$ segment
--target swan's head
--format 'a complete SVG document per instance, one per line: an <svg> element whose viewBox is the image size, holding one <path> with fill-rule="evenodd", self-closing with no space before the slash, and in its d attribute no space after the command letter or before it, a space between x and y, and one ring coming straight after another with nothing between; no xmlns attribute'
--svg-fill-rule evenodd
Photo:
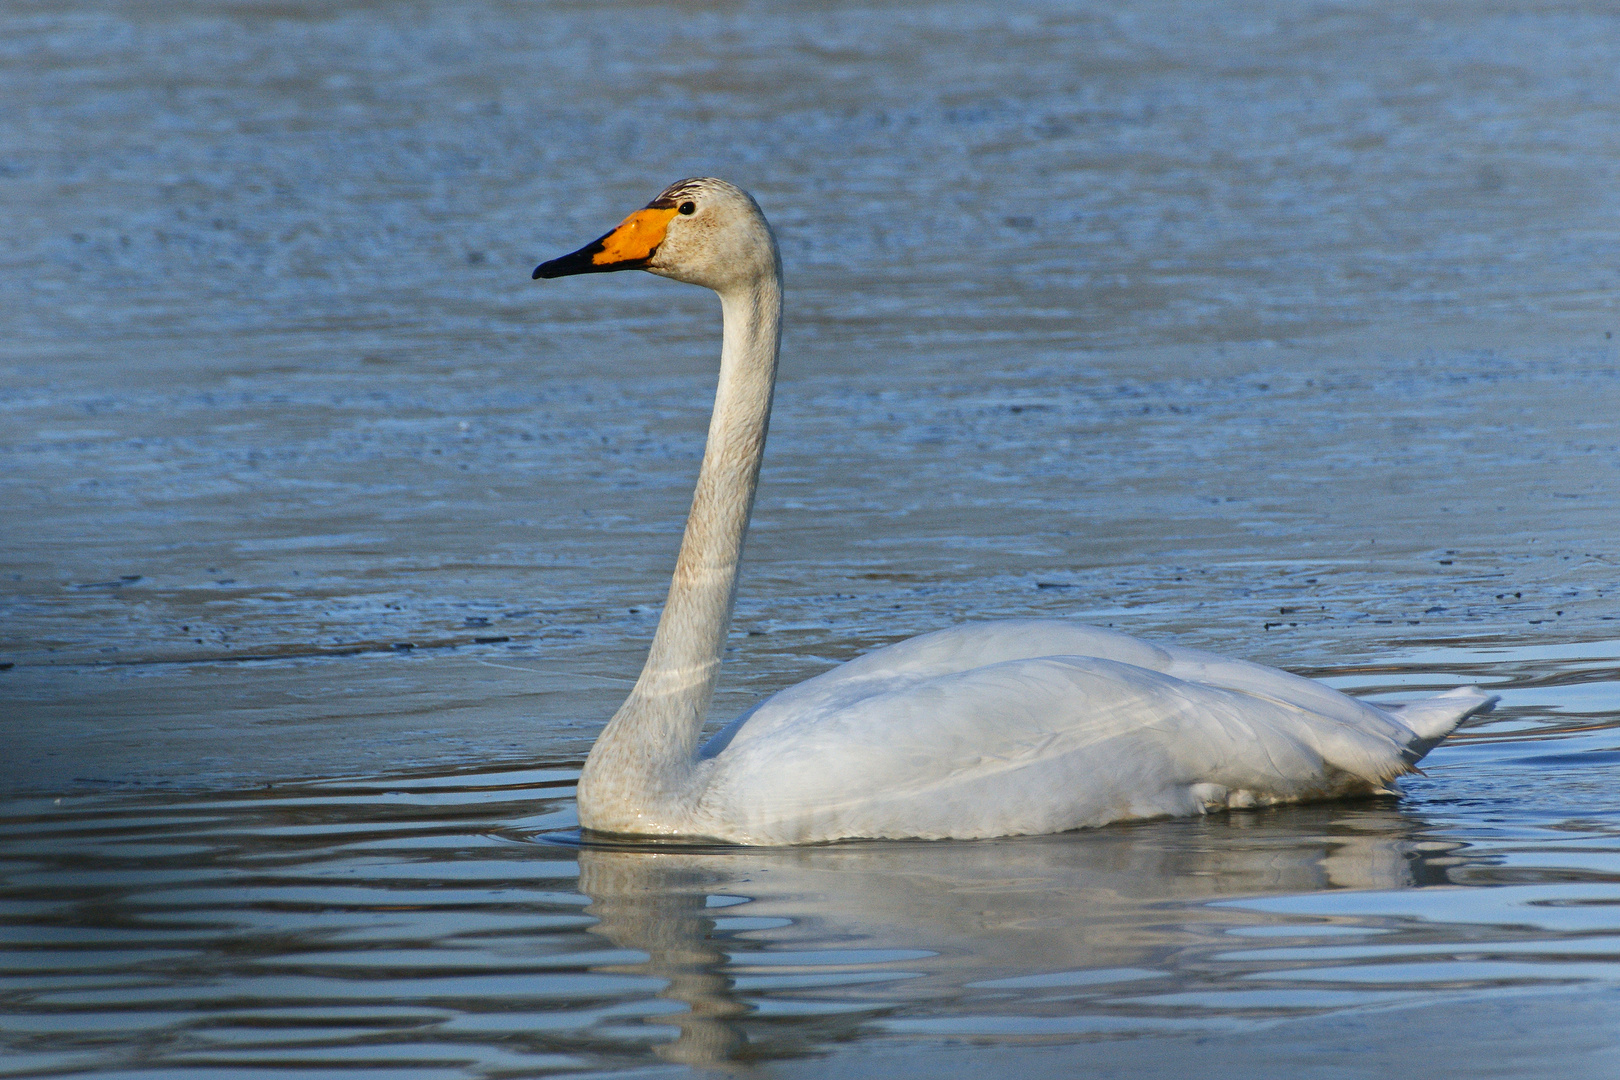
<svg viewBox="0 0 1620 1080"><path fill-rule="evenodd" d="M532 274L535 279L635 269L707 287L722 293L780 273L774 236L752 196L725 181L712 178L693 178L676 182L610 232L572 253L539 265Z"/></svg>

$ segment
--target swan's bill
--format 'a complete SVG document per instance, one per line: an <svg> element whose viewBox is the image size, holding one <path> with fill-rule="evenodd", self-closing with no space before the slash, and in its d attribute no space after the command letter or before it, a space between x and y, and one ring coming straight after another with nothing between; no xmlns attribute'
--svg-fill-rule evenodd
<svg viewBox="0 0 1620 1080"><path fill-rule="evenodd" d="M668 223L678 212L674 205L659 205L667 200L661 199L627 217L617 228L575 252L541 264L533 272L533 279L548 279L581 274L644 268L664 239Z"/></svg>

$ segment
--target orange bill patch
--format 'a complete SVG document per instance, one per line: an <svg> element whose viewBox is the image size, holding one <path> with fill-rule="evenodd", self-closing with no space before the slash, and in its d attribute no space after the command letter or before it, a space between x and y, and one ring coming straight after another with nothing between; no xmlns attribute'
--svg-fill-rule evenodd
<svg viewBox="0 0 1620 1080"><path fill-rule="evenodd" d="M591 255L591 262L598 266L608 266L620 263L643 261L649 258L664 239L667 225L677 212L675 208L654 208L650 207L633 213L617 228L600 240L601 250Z"/></svg>

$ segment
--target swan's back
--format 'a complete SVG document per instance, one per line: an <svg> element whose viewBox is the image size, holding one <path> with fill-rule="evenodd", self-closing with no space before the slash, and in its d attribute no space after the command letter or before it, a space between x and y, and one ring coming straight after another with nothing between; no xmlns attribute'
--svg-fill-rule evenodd
<svg viewBox="0 0 1620 1080"><path fill-rule="evenodd" d="M1054 621L1015 621L965 625L921 636L861 657L774 696L718 734L703 750L709 780L694 829L747 842L809 842L849 836L969 837L1052 832L1120 820L1376 792L1405 771L1464 717L1492 700L1472 689L1441 696L1405 724L1403 718L1284 672L1195 650L1152 645L1115 632Z"/></svg>

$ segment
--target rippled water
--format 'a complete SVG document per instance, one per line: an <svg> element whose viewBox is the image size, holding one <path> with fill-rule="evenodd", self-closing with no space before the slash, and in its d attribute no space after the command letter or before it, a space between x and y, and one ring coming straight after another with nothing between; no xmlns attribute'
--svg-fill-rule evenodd
<svg viewBox="0 0 1620 1080"><path fill-rule="evenodd" d="M1414 1055L1441 1052L1458 1075L1538 1075L1556 1058L1562 1075L1601 1076L1612 1070L1620 976L1620 794L1613 783L1616 720L1582 707L1620 686L1620 640L1555 650L1455 649L1337 678L1348 689L1376 693L1435 678L1435 664L1465 669L1504 695L1504 708L1435 752L1404 798L1133 825L1044 838L964 843L866 843L791 850L576 847L568 765L405 772L200 793L11 799L6 820L4 1002L10 1073L56 1070L163 1076L176 1070L383 1069L386 1075L544 1075L647 1066L775 1062L787 1074L862 1074L892 1068L944 1076L997 1066L1033 1072L1110 1065L1144 1076L1184 1069L1325 1069L1327 1074L1384 1075Z"/></svg>
<svg viewBox="0 0 1620 1080"><path fill-rule="evenodd" d="M1382 1075L1441 1067L1469 1076L1611 1076L1620 1038L1615 766L1620 750L1615 291L1620 284L1620 26L1599 9L1474 4L523 4L17 3L0 10L0 371L0 1075L492 1077L720 1068L778 1075ZM1390 701L1476 681L1504 699L1431 756L1400 798L971 844L858 844L792 851L579 848L569 786L592 736L628 687L656 621L705 426L718 334L712 297L636 274L535 285L529 268L598 234L671 179L714 172L754 189L780 233L789 290L783 378L718 717L865 649L965 618L1063 615L1276 664Z"/></svg>

